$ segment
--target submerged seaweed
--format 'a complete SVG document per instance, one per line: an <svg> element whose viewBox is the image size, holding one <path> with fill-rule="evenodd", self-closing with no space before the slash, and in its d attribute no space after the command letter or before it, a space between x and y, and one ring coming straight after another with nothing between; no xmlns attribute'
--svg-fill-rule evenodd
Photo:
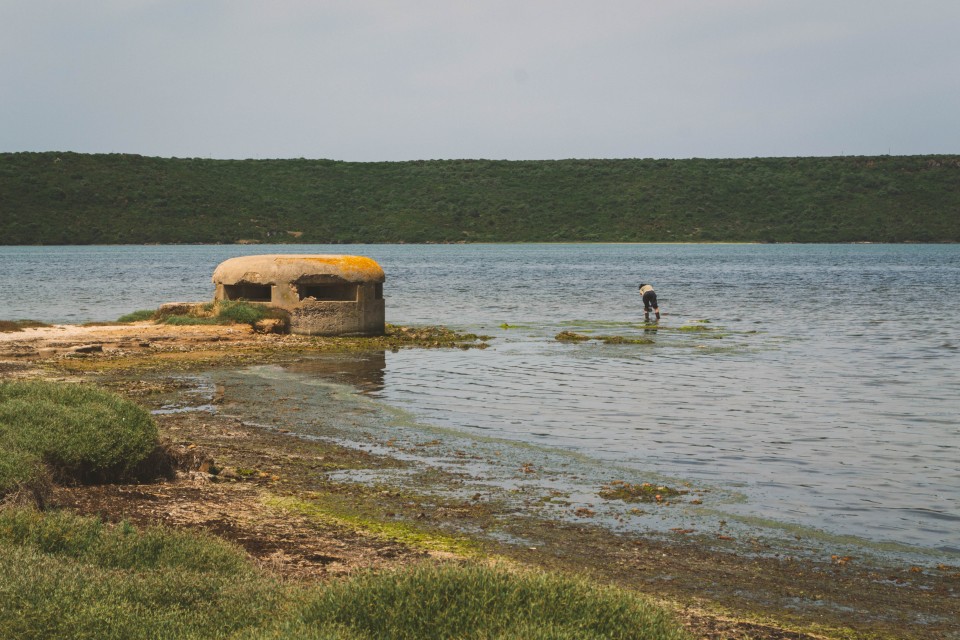
<svg viewBox="0 0 960 640"><path fill-rule="evenodd" d="M667 499L685 495L689 491L676 489L663 485L656 485L649 483L634 484L624 481L618 480L603 486L598 494L601 498L621 500L625 502L665 503Z"/></svg>

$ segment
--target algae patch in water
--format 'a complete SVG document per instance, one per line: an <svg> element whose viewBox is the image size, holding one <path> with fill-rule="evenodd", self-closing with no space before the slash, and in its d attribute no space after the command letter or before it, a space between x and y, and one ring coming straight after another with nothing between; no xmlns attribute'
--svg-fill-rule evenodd
<svg viewBox="0 0 960 640"><path fill-rule="evenodd" d="M615 499L629 502L666 503L668 499L675 498L688 493L688 491L675 489L664 485L656 485L649 483L634 484L625 481L617 480L603 486L597 494L602 498L611 500Z"/></svg>
<svg viewBox="0 0 960 640"><path fill-rule="evenodd" d="M648 321L640 325L631 324L626 325L633 329L639 328L646 334L663 332L665 336L671 334L697 334L705 338L720 339L729 333L710 326L711 321L707 319L699 319L680 326L668 326L661 324L659 320L655 322ZM592 335L591 331L578 332L567 329L557 333L554 337L555 341L571 343L580 343L590 341L594 341L609 345L621 345L625 344L640 345L656 344L649 336L637 337L629 335ZM616 323L607 323L595 322L588 324L581 321L573 326L612 326Z"/></svg>
<svg viewBox="0 0 960 640"><path fill-rule="evenodd" d="M555 335L555 340L562 342L571 342L576 343L594 340L608 344L652 344L655 342L648 338L634 338L616 335L610 336L596 336L594 337L570 331L563 331Z"/></svg>
<svg viewBox="0 0 960 640"><path fill-rule="evenodd" d="M654 344L653 340L649 338L633 338L621 336L597 336L596 339L606 344Z"/></svg>
<svg viewBox="0 0 960 640"><path fill-rule="evenodd" d="M562 342L580 342L587 341L591 339L589 336L570 331L562 331L555 335L555 340Z"/></svg>

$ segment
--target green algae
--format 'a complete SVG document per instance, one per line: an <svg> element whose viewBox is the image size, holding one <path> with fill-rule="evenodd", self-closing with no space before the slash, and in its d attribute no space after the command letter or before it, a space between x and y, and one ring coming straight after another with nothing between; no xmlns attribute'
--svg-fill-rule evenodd
<svg viewBox="0 0 960 640"><path fill-rule="evenodd" d="M471 333L461 333L443 326L429 326L421 327L399 326L387 324L385 331L385 335L371 338L359 338L373 344L385 344L391 346L480 348L487 348L487 343L494 337Z"/></svg>
<svg viewBox="0 0 960 640"><path fill-rule="evenodd" d="M679 326L669 326L658 321L646 321L640 324L629 322L598 321L588 321L580 320L571 322L567 325L578 330L566 329L553 336L556 341L572 343L590 341L592 340L612 345L621 344L645 345L656 343L648 335L661 332L665 335L674 334L688 334L701 336L705 339L722 339L732 333L710 325L712 320L706 319L693 320ZM641 330L646 336L642 337L635 337L628 334L602 334L594 335L595 330L615 327L630 330Z"/></svg>
<svg viewBox="0 0 960 640"><path fill-rule="evenodd" d="M594 340L608 344L653 344L654 340L644 337L637 338L615 335L590 336L583 334L570 331L563 331L555 335L554 339L560 342L579 343Z"/></svg>
<svg viewBox="0 0 960 640"><path fill-rule="evenodd" d="M652 339L644 337L638 338L633 338L622 336L598 336L594 339L601 341L605 344L652 344L656 343Z"/></svg>
<svg viewBox="0 0 960 640"><path fill-rule="evenodd" d="M665 485L656 485L648 482L636 484L618 480L603 486L597 495L602 498L610 500L621 500L625 502L635 502L662 503L671 498L675 498L687 494L688 490L678 490Z"/></svg>
<svg viewBox="0 0 960 640"><path fill-rule="evenodd" d="M586 335L569 331L562 331L555 335L554 340L562 342L582 342L590 340L592 338Z"/></svg>
<svg viewBox="0 0 960 640"><path fill-rule="evenodd" d="M451 553L466 557L477 555L482 547L476 542L466 537L428 531L407 521L389 521L360 515L354 511L339 508L328 500L329 494L312 493L308 498L284 497L274 496L263 499L266 505L286 511L299 514L321 523L357 530L381 539L402 543L414 548Z"/></svg>

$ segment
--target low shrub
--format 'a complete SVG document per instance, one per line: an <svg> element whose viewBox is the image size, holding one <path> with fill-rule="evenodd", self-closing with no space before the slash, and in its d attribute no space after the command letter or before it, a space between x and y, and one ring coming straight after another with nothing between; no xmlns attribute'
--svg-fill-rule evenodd
<svg viewBox="0 0 960 640"><path fill-rule="evenodd" d="M289 314L281 309L260 304L254 304L241 300L219 300L215 302L195 306L190 312L163 316L159 317L160 321L173 325L204 325L227 324L248 324L252 326L263 319L281 319L286 325L289 321Z"/></svg>
<svg viewBox="0 0 960 640"><path fill-rule="evenodd" d="M114 394L87 385L31 381L0 382L0 497L34 485L41 479L41 470L46 468L56 479L81 482L104 481L123 478L152 453L157 445L157 427L150 414L141 407Z"/></svg>
<svg viewBox="0 0 960 640"><path fill-rule="evenodd" d="M270 317L270 307L259 305L250 304L242 301L220 301L217 306L217 317L222 320L240 324L253 324L260 320Z"/></svg>

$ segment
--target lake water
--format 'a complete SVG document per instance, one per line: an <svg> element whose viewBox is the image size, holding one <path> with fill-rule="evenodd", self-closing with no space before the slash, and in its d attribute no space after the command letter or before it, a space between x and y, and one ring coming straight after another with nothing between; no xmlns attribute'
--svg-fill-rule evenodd
<svg viewBox="0 0 960 640"><path fill-rule="evenodd" d="M957 558L960 543L960 245L500 245L232 246L0 247L0 318L73 323L109 319L168 301L211 299L213 267L229 257L258 253L355 253L372 257L384 267L388 323L441 324L494 337L488 350L409 350L366 357L371 370L351 377L351 365L318 361L316 370L257 368L245 373L266 385L297 379L307 408L310 379L322 375L377 407L404 412L406 429L440 429L451 437L518 446L524 451L566 455L586 467L689 482L722 499L713 508L725 518L816 530L875 543L893 542L943 558ZM656 286L664 316L658 329L644 326L637 286L642 280ZM560 343L553 337L564 329L595 336L650 337L654 344Z"/></svg>

